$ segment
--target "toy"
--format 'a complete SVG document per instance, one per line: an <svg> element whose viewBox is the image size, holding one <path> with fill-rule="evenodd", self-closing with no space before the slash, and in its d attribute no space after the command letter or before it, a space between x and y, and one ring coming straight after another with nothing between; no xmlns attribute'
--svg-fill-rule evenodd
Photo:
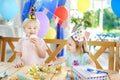
<svg viewBox="0 0 120 80"><path fill-rule="evenodd" d="M80 65L78 64L80 63L76 60L75 59L73 65L76 66Z"/></svg>

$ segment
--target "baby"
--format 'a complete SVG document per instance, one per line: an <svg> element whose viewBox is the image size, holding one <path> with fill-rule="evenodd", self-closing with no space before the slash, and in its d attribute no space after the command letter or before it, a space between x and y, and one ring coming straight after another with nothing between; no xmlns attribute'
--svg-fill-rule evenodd
<svg viewBox="0 0 120 80"><path fill-rule="evenodd" d="M37 36L38 30L39 32L40 26L38 25L40 25L38 20L36 19L26 19L23 23L23 27L26 34L26 37L25 38L21 38L18 42L15 48L16 54L16 66L14 66L18 68L21 67L26 64L40 64L40 65L44 64L45 58L46 58L47 50L48 49L43 39L38 37Z"/></svg>

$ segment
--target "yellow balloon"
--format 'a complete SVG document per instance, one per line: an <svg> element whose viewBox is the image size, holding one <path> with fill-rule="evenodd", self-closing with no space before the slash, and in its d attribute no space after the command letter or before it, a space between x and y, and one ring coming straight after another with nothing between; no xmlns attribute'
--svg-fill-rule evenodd
<svg viewBox="0 0 120 80"><path fill-rule="evenodd" d="M78 10L84 13L85 12L89 9L90 5L90 0L78 0L78 4L77 7L78 5Z"/></svg>
<svg viewBox="0 0 120 80"><path fill-rule="evenodd" d="M52 27L50 27L47 33L44 38L47 39L54 39L56 36L56 30Z"/></svg>

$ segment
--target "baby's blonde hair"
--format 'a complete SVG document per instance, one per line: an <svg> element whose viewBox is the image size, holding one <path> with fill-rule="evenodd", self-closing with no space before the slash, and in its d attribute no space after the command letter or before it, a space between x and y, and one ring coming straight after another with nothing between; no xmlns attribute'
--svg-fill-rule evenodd
<svg viewBox="0 0 120 80"><path fill-rule="evenodd" d="M32 25L37 27L38 29L40 27L40 23L38 19L25 19L25 21L24 21L22 26L24 29L29 26L26 25L28 24L32 24Z"/></svg>

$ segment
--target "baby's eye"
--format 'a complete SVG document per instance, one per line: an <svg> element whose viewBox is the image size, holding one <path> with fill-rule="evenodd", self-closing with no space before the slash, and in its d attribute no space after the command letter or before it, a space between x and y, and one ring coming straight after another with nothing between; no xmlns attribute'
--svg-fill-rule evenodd
<svg viewBox="0 0 120 80"><path fill-rule="evenodd" d="M38 29L36 27L33 29Z"/></svg>
<svg viewBox="0 0 120 80"><path fill-rule="evenodd" d="M71 44L67 44L70 46L71 46Z"/></svg>

